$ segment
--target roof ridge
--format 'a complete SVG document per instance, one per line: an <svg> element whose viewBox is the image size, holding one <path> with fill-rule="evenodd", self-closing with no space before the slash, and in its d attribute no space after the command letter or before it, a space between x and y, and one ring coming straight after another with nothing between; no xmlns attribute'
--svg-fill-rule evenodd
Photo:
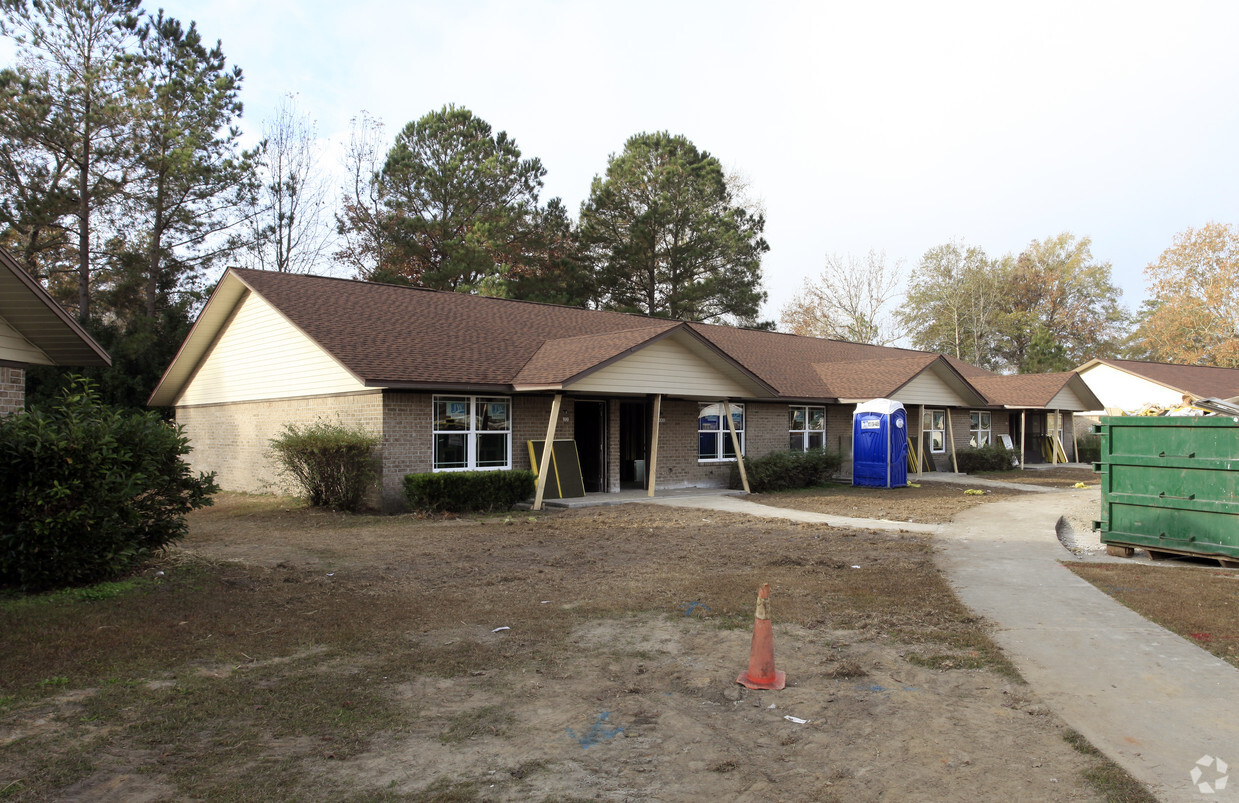
<svg viewBox="0 0 1239 803"><path fill-rule="evenodd" d="M723 324L697 321L682 321L693 326L710 327L732 331L749 332L833 343L899 351L914 354L939 354L935 352L901 346L889 346L830 338L826 338L789 332Z"/></svg>
<svg viewBox="0 0 1239 803"><path fill-rule="evenodd" d="M496 301L594 313L598 313L657 321L665 321L673 323L700 323L638 313L582 307L572 305L487 295L426 287L421 285L380 282L366 279L352 279L343 277L314 274L297 274L252 268L232 267L229 270L275 276L317 279L366 285L381 288L391 288L416 291L448 297L468 298L491 301Z"/></svg>

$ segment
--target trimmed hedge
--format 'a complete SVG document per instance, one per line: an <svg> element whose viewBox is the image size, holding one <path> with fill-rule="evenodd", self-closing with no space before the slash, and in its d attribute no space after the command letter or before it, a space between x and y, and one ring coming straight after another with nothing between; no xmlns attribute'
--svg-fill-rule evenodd
<svg viewBox="0 0 1239 803"><path fill-rule="evenodd" d="M760 493L815 486L825 484L838 471L842 464L841 456L834 452L817 449L805 451L790 450L774 452L757 458L743 458L751 492ZM738 466L733 465L731 472L731 488L741 488Z"/></svg>
<svg viewBox="0 0 1239 803"><path fill-rule="evenodd" d="M361 507L364 495L377 476L375 452L380 438L358 427L348 427L340 423L332 424L321 420L302 428L289 423L278 437L269 441L270 450L282 473L300 487L310 505L344 511L355 511Z"/></svg>
<svg viewBox="0 0 1239 803"><path fill-rule="evenodd" d="M509 509L535 494L535 479L532 471L506 470L502 471L469 471L409 474L404 477L406 496L414 509L432 512L491 512Z"/></svg>
<svg viewBox="0 0 1239 803"><path fill-rule="evenodd" d="M0 419L0 564L0 585L32 591L87 584L117 577L186 534L185 512L211 504L210 496L218 490L211 473L194 475L181 457L191 450L181 428L164 422L156 412L121 411L101 403L92 383L77 377L64 390L57 401Z"/></svg>
<svg viewBox="0 0 1239 803"><path fill-rule="evenodd" d="M1004 471L1013 469L1016 453L999 444L992 444L984 447L965 449L957 452L956 459L960 472L968 474L985 471Z"/></svg>

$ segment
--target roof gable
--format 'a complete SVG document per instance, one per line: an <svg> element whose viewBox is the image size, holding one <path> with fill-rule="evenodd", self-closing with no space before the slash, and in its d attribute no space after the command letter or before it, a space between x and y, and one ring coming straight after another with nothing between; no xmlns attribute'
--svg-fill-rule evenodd
<svg viewBox="0 0 1239 803"><path fill-rule="evenodd" d="M1179 394L1187 393L1199 398L1230 398L1239 395L1239 369L1116 359L1094 359L1077 368L1077 372L1086 377L1090 371L1101 364L1161 385Z"/></svg>
<svg viewBox="0 0 1239 803"><path fill-rule="evenodd" d="M102 366L112 364L109 355L17 262L7 250L0 248L0 359L22 363L79 366Z"/></svg>
<svg viewBox="0 0 1239 803"><path fill-rule="evenodd" d="M977 376L969 380L982 391L992 404L1010 407L1060 409L1081 411L1101 408L1100 402L1075 371L1057 373Z"/></svg>

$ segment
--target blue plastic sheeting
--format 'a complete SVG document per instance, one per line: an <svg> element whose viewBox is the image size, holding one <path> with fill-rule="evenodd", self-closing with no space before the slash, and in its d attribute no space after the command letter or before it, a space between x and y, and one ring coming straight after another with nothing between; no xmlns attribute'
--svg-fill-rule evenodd
<svg viewBox="0 0 1239 803"><path fill-rule="evenodd" d="M857 405L853 421L853 485L877 487L903 487L907 485L907 414L901 403L886 399L876 399Z"/></svg>

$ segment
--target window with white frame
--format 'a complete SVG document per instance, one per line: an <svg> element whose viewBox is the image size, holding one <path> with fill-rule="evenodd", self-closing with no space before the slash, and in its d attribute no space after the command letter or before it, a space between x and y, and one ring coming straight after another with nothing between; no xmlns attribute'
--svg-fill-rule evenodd
<svg viewBox="0 0 1239 803"><path fill-rule="evenodd" d="M734 460L736 456L727 422L723 415L723 403L703 404L699 404L698 430L699 452L698 461L711 461ZM744 451L744 406L740 404L728 404L742 454Z"/></svg>
<svg viewBox="0 0 1239 803"><path fill-rule="evenodd" d="M825 408L821 407L793 405L789 407L789 448L794 451L807 451L811 449L823 449L825 444Z"/></svg>
<svg viewBox="0 0 1239 803"><path fill-rule="evenodd" d="M471 396L435 396L433 402L433 470L506 469L511 468L511 403L508 398Z"/></svg>
<svg viewBox="0 0 1239 803"><path fill-rule="evenodd" d="M987 446L992 443L991 413L986 411L971 411L970 416L970 447L977 448Z"/></svg>
<svg viewBox="0 0 1239 803"><path fill-rule="evenodd" d="M923 414L922 431L929 437L930 453L946 453L946 410L926 409Z"/></svg>

